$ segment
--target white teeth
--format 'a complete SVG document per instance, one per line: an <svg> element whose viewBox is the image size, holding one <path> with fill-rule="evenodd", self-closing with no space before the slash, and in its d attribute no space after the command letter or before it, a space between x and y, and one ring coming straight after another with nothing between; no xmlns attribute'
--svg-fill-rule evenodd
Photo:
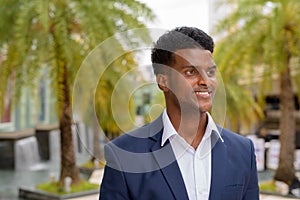
<svg viewBox="0 0 300 200"><path fill-rule="evenodd" d="M196 92L196 94L204 95L205 94L209 94L209 92Z"/></svg>

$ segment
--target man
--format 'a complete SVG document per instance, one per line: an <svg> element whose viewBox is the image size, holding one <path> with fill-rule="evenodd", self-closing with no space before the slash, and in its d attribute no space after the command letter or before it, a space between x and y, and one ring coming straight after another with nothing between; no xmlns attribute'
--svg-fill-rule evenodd
<svg viewBox="0 0 300 200"><path fill-rule="evenodd" d="M159 38L152 50L152 62L158 85L165 95L166 108L160 117L151 123L129 133L123 135L106 145L105 149L106 165L100 191L100 200L169 200L173 199L182 200L259 200L259 194L255 156L252 142L248 139L231 132L216 125L209 113L217 86L216 73L216 66L212 56L214 45L212 38L199 29L190 27L180 27L166 33Z"/></svg>

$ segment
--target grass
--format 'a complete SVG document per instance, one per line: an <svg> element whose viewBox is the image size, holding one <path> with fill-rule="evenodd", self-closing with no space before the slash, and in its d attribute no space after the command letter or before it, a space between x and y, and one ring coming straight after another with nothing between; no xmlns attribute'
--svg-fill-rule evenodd
<svg viewBox="0 0 300 200"><path fill-rule="evenodd" d="M99 168L101 169L104 168L105 164L105 162L102 162L104 161L98 163L98 166L95 166L95 163L92 161L90 160L86 162L81 165L82 168L86 168L90 169Z"/></svg>
<svg viewBox="0 0 300 200"><path fill-rule="evenodd" d="M74 185L71 186L71 191L69 192L63 191L65 190L61 187L59 187L58 182L54 182L42 183L37 185L36 188L49 193L61 195L80 192L91 190L99 189L99 185L97 184L93 184L83 180L84 181L79 182L78 184Z"/></svg>
<svg viewBox="0 0 300 200"><path fill-rule="evenodd" d="M276 186L275 181L265 181L267 182L263 182L259 184L259 187L261 191L274 192L278 191L277 190Z"/></svg>

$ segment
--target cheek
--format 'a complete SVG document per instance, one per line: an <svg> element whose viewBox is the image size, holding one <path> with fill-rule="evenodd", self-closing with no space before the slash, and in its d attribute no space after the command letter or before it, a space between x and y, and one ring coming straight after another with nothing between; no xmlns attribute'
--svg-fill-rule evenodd
<svg viewBox="0 0 300 200"><path fill-rule="evenodd" d="M170 85L169 83L170 89L180 91L185 90L183 91L188 90L190 89L188 88L192 89L193 83L191 80L186 79L181 75L177 76L173 76L172 80L171 78L170 81Z"/></svg>
<svg viewBox="0 0 300 200"><path fill-rule="evenodd" d="M213 88L215 91L218 85L216 78L212 79L211 78L211 83L210 83L212 88Z"/></svg>
<svg viewBox="0 0 300 200"><path fill-rule="evenodd" d="M208 86L212 91L212 95L213 93L212 97L214 97L217 89L218 85L216 80L211 80Z"/></svg>

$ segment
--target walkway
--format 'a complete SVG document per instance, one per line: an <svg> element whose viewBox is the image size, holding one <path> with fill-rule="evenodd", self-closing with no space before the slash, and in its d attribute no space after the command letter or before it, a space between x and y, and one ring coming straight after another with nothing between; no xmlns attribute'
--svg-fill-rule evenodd
<svg viewBox="0 0 300 200"><path fill-rule="evenodd" d="M260 200L299 200L299 198L291 198L287 197L275 196L271 195L261 194L260 196ZM95 200L95 197L94 198Z"/></svg>

